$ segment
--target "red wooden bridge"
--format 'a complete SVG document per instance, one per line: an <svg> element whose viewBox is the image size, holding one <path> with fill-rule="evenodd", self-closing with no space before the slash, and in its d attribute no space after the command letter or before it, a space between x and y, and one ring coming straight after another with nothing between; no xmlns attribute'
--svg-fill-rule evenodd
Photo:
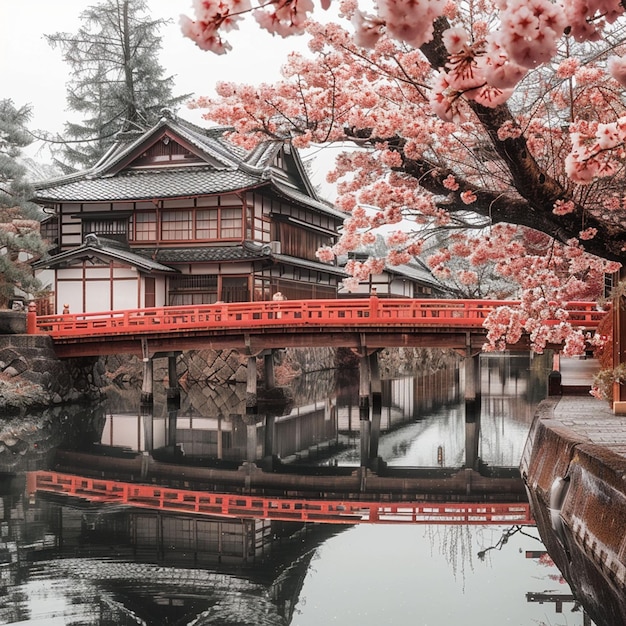
<svg viewBox="0 0 626 626"><path fill-rule="evenodd" d="M29 312L28 333L46 333L53 337L58 356L85 356L124 352L142 354L141 341L149 341L151 353L204 348L217 349L237 349L253 354L272 348L320 346L361 348L365 344L370 348L409 346L480 350L485 338L484 320L496 307L515 306L517 302L493 300L380 299L374 296L368 299L309 300L270 302L264 301L193 306L165 307L41 316ZM583 329L593 330L605 314L592 302L570 302L567 307L570 323ZM545 323L558 324L557 319Z"/></svg>
<svg viewBox="0 0 626 626"><path fill-rule="evenodd" d="M375 523L380 524L403 523L465 525L535 525L528 503L452 503L430 502L380 502L349 500L325 500L255 496L190 490L85 477L48 471L36 471L27 473L27 490L31 497L38 492L64 495L99 504L111 504L183 514L231 518L246 518L341 524Z"/></svg>

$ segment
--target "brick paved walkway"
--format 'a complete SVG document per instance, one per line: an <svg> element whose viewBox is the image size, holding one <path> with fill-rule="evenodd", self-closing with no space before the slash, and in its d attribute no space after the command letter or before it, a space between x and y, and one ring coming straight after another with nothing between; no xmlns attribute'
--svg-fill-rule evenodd
<svg viewBox="0 0 626 626"><path fill-rule="evenodd" d="M608 403L589 396L566 396L560 398L553 411L553 418L559 421L564 427L572 429L575 433L588 439L592 443L601 445L621 455L626 457L626 416L618 416L614 415ZM574 385L591 384L593 376L598 371L598 365L596 360L561 359L562 385Z"/></svg>

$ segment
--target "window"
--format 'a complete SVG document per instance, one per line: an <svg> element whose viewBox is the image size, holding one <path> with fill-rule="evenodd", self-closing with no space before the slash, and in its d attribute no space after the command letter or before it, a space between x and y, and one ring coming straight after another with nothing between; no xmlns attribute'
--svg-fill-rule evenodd
<svg viewBox="0 0 626 626"><path fill-rule="evenodd" d="M157 229L156 212L153 211L149 212L136 213L133 217L131 224L131 240L138 241L156 241L157 237Z"/></svg>
<svg viewBox="0 0 626 626"><path fill-rule="evenodd" d="M242 212L241 208L232 208L224 209L221 210L220 231L220 237L224 239L233 238L240 238L242 235Z"/></svg>
<svg viewBox="0 0 626 626"><path fill-rule="evenodd" d="M232 208L215 207L210 209L188 210L166 210L161 213L161 240L166 241L187 241L191 240L202 241L225 239L241 239L243 231L242 218L242 207Z"/></svg>
<svg viewBox="0 0 626 626"><path fill-rule="evenodd" d="M218 239L218 209L212 209L210 210L199 210L196 215L196 239Z"/></svg>
<svg viewBox="0 0 626 626"><path fill-rule="evenodd" d="M162 216L161 230L163 240L188 240L193 239L193 212L189 210L179 210L177 211L163 211Z"/></svg>
<svg viewBox="0 0 626 626"><path fill-rule="evenodd" d="M217 302L217 275L184 275L170 278L169 305L174 306L204 304L209 304Z"/></svg>
<svg viewBox="0 0 626 626"><path fill-rule="evenodd" d="M91 218L83 219L82 224L82 234L83 238L88 234L92 233L98 235L112 239L125 240L127 236L128 226L128 216L121 218Z"/></svg>
<svg viewBox="0 0 626 626"><path fill-rule="evenodd" d="M225 302L246 302L250 300L250 295L248 287L248 277L223 277L222 282L222 290L221 299Z"/></svg>

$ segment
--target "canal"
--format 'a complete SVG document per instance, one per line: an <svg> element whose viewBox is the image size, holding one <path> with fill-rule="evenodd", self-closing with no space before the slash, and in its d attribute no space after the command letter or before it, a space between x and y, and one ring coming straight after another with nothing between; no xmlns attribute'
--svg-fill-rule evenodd
<svg viewBox="0 0 626 626"><path fill-rule="evenodd" d="M25 477L31 471L53 469L73 474L98 476L159 485L157 475L134 469L154 460L168 469L169 487L187 488L200 470L239 468L243 462L261 458L267 422L245 411L245 387L189 389L175 408L157 395L152 411L140 407L138 391L111 387L102 405L74 409L63 408L4 425L0 454L2 507L0 513L0 624L59 625L153 624L242 626L397 625L577 626L591 624L545 550L533 525L506 524L335 524L210 517L44 493L29 494ZM537 404L546 394L547 369L541 359L512 355L481 358L481 419L466 421L461 372L452 368L384 381L379 457L389 476L455 476L471 467L480 475L514 482L525 439ZM314 476L357 471L361 463L358 372L322 373L293 382L289 401L266 409L272 418L274 454L293 476Z"/></svg>

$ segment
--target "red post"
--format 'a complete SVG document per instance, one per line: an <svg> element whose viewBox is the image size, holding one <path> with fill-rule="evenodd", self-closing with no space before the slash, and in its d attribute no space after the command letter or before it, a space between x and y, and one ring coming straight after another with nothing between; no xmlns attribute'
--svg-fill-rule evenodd
<svg viewBox="0 0 626 626"><path fill-rule="evenodd" d="M30 302L28 306L27 319L27 334L37 334L37 317L36 306L35 302Z"/></svg>
<svg viewBox="0 0 626 626"><path fill-rule="evenodd" d="M370 318L379 318L379 300L376 289L372 288L371 292L370 301L370 315L369 313Z"/></svg>

